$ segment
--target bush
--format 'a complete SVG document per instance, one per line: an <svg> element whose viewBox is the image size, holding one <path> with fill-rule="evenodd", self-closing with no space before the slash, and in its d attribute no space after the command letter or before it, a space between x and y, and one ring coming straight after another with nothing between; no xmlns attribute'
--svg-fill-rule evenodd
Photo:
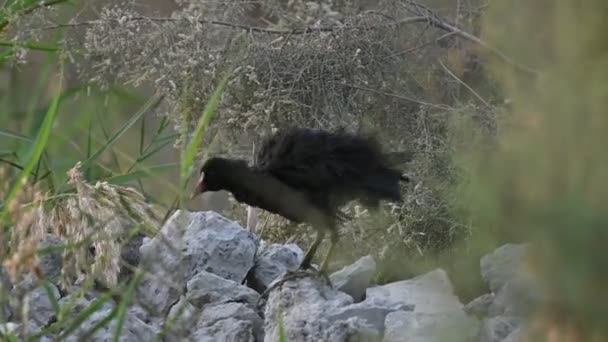
<svg viewBox="0 0 608 342"><path fill-rule="evenodd" d="M450 216L445 192L456 180L458 172L451 163L448 126L453 115L473 116L488 134L495 134L494 103L499 100L491 90L475 99L462 84L471 81L476 85L489 85L475 59L473 49L463 41L439 36L445 32L424 23L418 24L399 21L412 15L430 16L429 11L414 4L386 1L367 11L357 11L352 7L338 4L318 6L296 2L286 5L282 2L268 2L263 5L211 5L207 7L193 3L177 11L167 20L144 16L122 6L103 9L99 22L89 26L86 37L85 65L94 65L93 69L83 75L109 85L116 81L138 83L146 81L168 96L169 110L163 114L172 119L182 137L176 146L187 140L223 65L230 60L238 63L220 105L220 115L210 128L213 133L207 136L205 154L228 154L232 157L251 158L251 146L276 129L292 125L311 127L342 128L376 134L389 150L410 150L416 157L406 170L416 181L413 186L404 188L405 200L401 207L386 205L380 213L367 213L354 204L346 212L356 218L343 229L343 246L358 245L357 255L350 255L343 249L341 264L365 253L372 253L386 261L400 254L418 255L445 249L458 239L469 234L467 225ZM312 241L308 233L293 237L294 225L262 212L259 222L266 222L265 237L273 241L284 241L291 237L304 245ZM218 24L236 18L251 22L252 10L273 24L244 33ZM244 207L233 202L232 216L244 222ZM474 29L476 18L473 14L463 14ZM286 12L292 14L289 23L281 20ZM297 29L312 24L310 31ZM446 59L430 64L429 60Z"/></svg>

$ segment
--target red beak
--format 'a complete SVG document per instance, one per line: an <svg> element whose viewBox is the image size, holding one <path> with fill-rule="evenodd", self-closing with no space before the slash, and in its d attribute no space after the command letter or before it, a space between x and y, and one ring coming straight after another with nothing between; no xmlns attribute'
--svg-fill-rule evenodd
<svg viewBox="0 0 608 342"><path fill-rule="evenodd" d="M201 174L197 182L197 184L194 192L191 198L193 198L206 191L206 188L204 180L204 174L202 171Z"/></svg>

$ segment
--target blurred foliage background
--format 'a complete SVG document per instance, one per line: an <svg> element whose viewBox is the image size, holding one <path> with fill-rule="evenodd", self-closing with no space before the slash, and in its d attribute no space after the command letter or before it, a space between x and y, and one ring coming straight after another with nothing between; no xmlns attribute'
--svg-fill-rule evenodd
<svg viewBox="0 0 608 342"><path fill-rule="evenodd" d="M541 334L552 328L576 330L585 341L602 340L606 312L602 292L608 284L602 247L607 241L605 203L608 194L606 145L608 82L607 4L603 1L444 1L291 1L241 2L165 1L50 1L6 0L0 12L0 158L4 187L13 186L18 174L25 168L45 120L58 102L48 141L28 180L53 198L76 191L66 172L81 160L84 183L105 182L137 188L162 218L180 194L180 158L214 89L227 72L231 74L196 161L215 153L250 159L256 142L274 129L291 125L346 129L376 133L388 149L413 151L415 159L403 167L416 181L403 189L405 200L401 206L386 204L379 213L368 213L354 203L346 211L355 218L344 227L335 269L369 252L380 262L378 283L405 278L436 267L446 268L464 302L485 291L479 275L479 257L508 240L534 242L530 266L550 291L552 300L539 310ZM308 231L260 211L258 233L275 242L296 241L304 248L311 240ZM246 208L222 193L185 204L189 209L214 209L245 225ZM234 23L261 30L245 30L224 23ZM10 206L6 190L2 207ZM4 257L11 256L11 246L6 245ZM414 16L425 20L401 22Z"/></svg>

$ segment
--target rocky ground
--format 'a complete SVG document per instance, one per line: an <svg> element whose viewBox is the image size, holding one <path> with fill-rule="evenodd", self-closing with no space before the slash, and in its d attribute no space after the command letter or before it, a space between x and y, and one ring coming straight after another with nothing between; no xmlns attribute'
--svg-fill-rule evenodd
<svg viewBox="0 0 608 342"><path fill-rule="evenodd" d="M451 283L445 271L438 269L411 279L373 287L370 283L376 267L374 259L368 255L330 276L333 288L321 277L310 276L290 280L270 292L267 298L260 300L260 294L286 271L296 269L304 253L297 245L266 244L235 223L214 212L191 212L177 211L163 227L161 233L152 239L141 239L122 252L126 259L138 261L146 272L135 291L133 303L127 308L120 341L154 341L160 333L163 341L279 341L282 333L287 341L414 341L419 342L444 341L519 342L528 306L541 298L541 294L522 270L522 257L527 246L508 244L483 257L480 263L482 276L492 290L464 306L454 294ZM9 303L3 308L6 321L0 327L0 333L11 331L20 334L34 334L57 320L57 313L76 317L88 307L96 307L97 311L70 329L43 336L42 340L80 341L92 328L105 322L119 304L111 299L101 303L102 293L91 290L82 295L76 290L60 291L56 284L61 266L61 254L51 253L41 257L42 270L50 281L44 287L33 281L12 285L3 276L3 285L10 293ZM89 341L111 341L118 323L115 319L85 339ZM19 316L19 293L26 293L30 313L26 319ZM50 235L45 242L47 246L60 243ZM122 277L133 277L127 273Z"/></svg>

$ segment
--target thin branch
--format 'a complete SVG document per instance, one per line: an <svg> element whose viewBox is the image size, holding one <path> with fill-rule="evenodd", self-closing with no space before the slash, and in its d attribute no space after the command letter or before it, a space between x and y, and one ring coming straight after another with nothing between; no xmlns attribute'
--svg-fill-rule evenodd
<svg viewBox="0 0 608 342"><path fill-rule="evenodd" d="M227 27L236 29L240 29L251 32L272 34L285 35L297 35L322 32L332 32L344 29L375 29L384 27L397 26L418 22L425 22L429 20L423 16L416 17L411 17L385 24L371 27L363 25L339 25L319 27L311 27L292 29L272 29L222 21L199 19L197 22L201 24L208 24ZM171 22L179 22L184 21L189 22L189 20L182 18L156 17L135 16L124 19L116 19L94 20L61 24L53 25L42 29L53 29L69 27L88 26L98 25L110 22L121 24L124 20L129 21Z"/></svg>
<svg viewBox="0 0 608 342"><path fill-rule="evenodd" d="M436 43L442 40L457 34L458 33L452 32L448 32L437 38L426 42L408 49L401 51L390 56L392 58L406 54L410 53L412 52L423 48L434 43Z"/></svg>
<svg viewBox="0 0 608 342"><path fill-rule="evenodd" d="M453 32L457 34L461 37L475 43L488 50L500 58L505 62L515 67L520 70L533 75L538 76L539 72L528 66L520 64L515 61L497 48L493 47L484 41L474 35L467 32L457 27L457 25L452 25L446 20L435 13L428 7L411 0L402 0L416 9L409 11L417 15L426 17L429 25L449 32Z"/></svg>
<svg viewBox="0 0 608 342"><path fill-rule="evenodd" d="M336 83L336 84L351 88L370 92L382 95L412 102L417 103L421 105L432 107L444 110L449 110L450 107L443 105L434 104L422 101L412 98L396 94L388 93L373 89L344 83L340 83Z"/></svg>
<svg viewBox="0 0 608 342"><path fill-rule="evenodd" d="M68 0L49 0L47 1L43 1L37 2L30 6L20 11L18 11L13 15L17 16L21 16L29 14L40 8L44 8L65 2ZM8 18L0 22L0 32L11 22Z"/></svg>
<svg viewBox="0 0 608 342"><path fill-rule="evenodd" d="M424 22L433 27L452 33L456 34L462 38L468 40L477 44L491 52L507 63L523 71L537 76L539 72L527 66L518 63L501 51L491 46L487 43L479 38L455 26L450 24L427 8L421 5L417 5L417 9L420 15L410 17L384 24L375 26L355 25L339 25L319 27L311 27L291 29L272 29L222 21L199 19L198 22L202 24L208 24L244 30L251 32L282 35L299 35L312 33L329 32L333 32L341 30L346 30L361 29L370 30L395 26L397 27L413 23L419 23ZM54 29L68 27L90 26L103 24L109 22L121 24L127 21L174 22L187 21L189 20L181 18L157 17L134 16L126 18L116 19L95 20L60 24L49 26L43 29ZM424 9L425 13L421 13L420 8Z"/></svg>
<svg viewBox="0 0 608 342"><path fill-rule="evenodd" d="M479 38L445 22L438 20L434 18L430 18L430 23L431 25L444 30L458 34L461 37L468 40L473 42L481 46L489 51L493 53L507 63L521 70L534 75L538 77L539 72L527 66L518 63L498 49L491 46Z"/></svg>
<svg viewBox="0 0 608 342"><path fill-rule="evenodd" d="M490 104L486 101L471 87L463 81L447 68L444 64L439 58L438 61L439 63L446 72L447 73L462 85L466 88L481 102L486 106L489 108L491 108Z"/></svg>

